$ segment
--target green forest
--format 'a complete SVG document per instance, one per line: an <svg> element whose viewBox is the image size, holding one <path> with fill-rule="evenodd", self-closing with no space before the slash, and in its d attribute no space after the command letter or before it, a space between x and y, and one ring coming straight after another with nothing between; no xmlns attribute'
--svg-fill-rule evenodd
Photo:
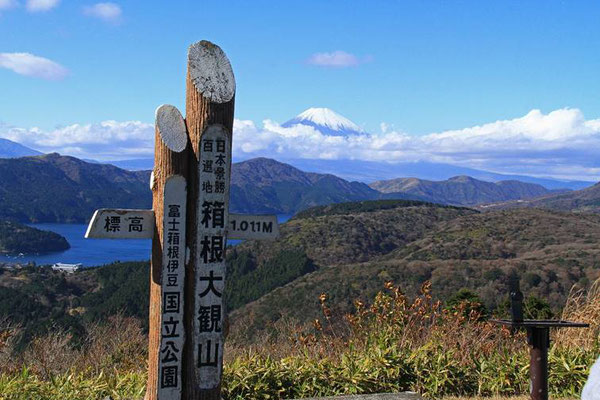
<svg viewBox="0 0 600 400"><path fill-rule="evenodd" d="M68 250L70 246L66 239L59 234L34 228L12 221L0 221L0 254L16 254L43 253Z"/></svg>
<svg viewBox="0 0 600 400"><path fill-rule="evenodd" d="M319 295L327 293L331 307L341 314L352 311L356 298L368 302L387 281L395 282L408 296L416 296L423 282L431 282L433 296L451 305L456 296L474 296L481 305L483 315L506 312L507 277L513 270L518 273L532 313L557 314L560 310L573 283L585 287L598 276L600 257L594 245L600 238L600 217L535 210L519 210L482 213L467 209L419 202L394 200L352 203L313 208L298 215L281 226L281 237L273 242L247 242L228 248L228 265L225 298L233 326L245 327L248 342L260 329L268 329L268 321L275 322L285 315L302 323L317 318L320 312ZM80 270L70 275L54 271L47 267L27 267L20 269L0 269L0 318L23 325L23 343L53 327L61 327L74 333L74 339L85 337L85 324L119 313L138 318L143 328L147 329L149 275L148 262L127 262Z"/></svg>

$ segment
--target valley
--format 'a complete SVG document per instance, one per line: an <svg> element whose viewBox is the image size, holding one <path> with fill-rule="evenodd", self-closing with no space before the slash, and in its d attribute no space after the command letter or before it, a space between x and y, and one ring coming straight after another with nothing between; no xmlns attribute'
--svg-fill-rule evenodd
<svg viewBox="0 0 600 400"><path fill-rule="evenodd" d="M480 213L465 209L441 209L437 206L420 205L411 207L338 216L326 215L291 220L282 232L282 239L271 245L252 243L239 245L235 250L235 258L256 259L256 271L260 271L262 256L290 245L302 249L315 264L315 271L300 277L233 312L234 326L245 327L250 337L267 324L282 318L290 318L305 322L320 317L319 295L327 293L331 308L341 315L352 310L356 299L367 302L389 281L394 282L410 297L415 296L423 282L431 281L433 297L446 300L462 288L467 288L478 294L488 310L495 310L507 297L508 273L514 268L522 278L522 292L546 300L556 312L563 306L572 285L577 284L584 288L600 276L600 250L596 247L600 236L600 216L525 209ZM326 227L335 240L319 240ZM418 221L417 226L428 226L423 230L415 229L411 221ZM342 257L329 251L344 248ZM353 225L351 221L362 221L371 223ZM395 217L394 223L385 224ZM295 225L303 228L290 229Z"/></svg>
<svg viewBox="0 0 600 400"><path fill-rule="evenodd" d="M573 284L586 288L600 276L600 216L535 209L502 210L482 213L472 209L407 200L379 200L337 204L310 208L281 225L281 237L273 242L247 242L228 248L228 278L225 297L231 313L232 328L240 340L250 340L282 318L305 324L321 316L319 296L326 292L331 310L339 317L353 310L355 299L368 303L386 282L392 281L411 298L417 295L422 284L430 280L433 298L446 301L465 287L476 294L491 313L506 299L508 273L514 268L520 276L523 293L547 301L555 313L560 311ZM148 283L148 263L116 263L65 275L42 268L7 269L0 275L1 317L23 315L34 333L43 328L48 315L65 322L65 328L82 327L85 321L105 318L120 310L143 321L147 319ZM57 285L39 287L39 283L56 281ZM14 303L16 298L28 298L26 303Z"/></svg>
<svg viewBox="0 0 600 400"><path fill-rule="evenodd" d="M600 127L599 104L600 2L366 2L362 1L212 2L0 0L0 36L8 39L0 57L0 400L351 400L550 400L600 400Z"/></svg>

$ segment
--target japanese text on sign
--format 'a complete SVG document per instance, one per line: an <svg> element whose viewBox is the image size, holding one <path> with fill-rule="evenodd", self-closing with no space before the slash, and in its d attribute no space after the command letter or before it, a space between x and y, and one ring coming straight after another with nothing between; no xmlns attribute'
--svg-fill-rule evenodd
<svg viewBox="0 0 600 400"><path fill-rule="evenodd" d="M199 188L197 229L198 235L196 253L195 251L196 268L195 299L196 303L194 318L194 361L201 389L210 389L218 387L222 374L223 340L223 325L225 313L222 296L225 282L225 254L227 238L230 170L231 162L231 151L227 133L221 125L208 126L202 137L200 144L200 161L198 167Z"/></svg>
<svg viewBox="0 0 600 400"><path fill-rule="evenodd" d="M161 332L159 354L158 383L159 399L180 399L182 388L182 356L184 341L183 307L185 271L185 232L186 210L186 180L180 176L172 176L165 183L162 249L162 281L161 292L162 299Z"/></svg>

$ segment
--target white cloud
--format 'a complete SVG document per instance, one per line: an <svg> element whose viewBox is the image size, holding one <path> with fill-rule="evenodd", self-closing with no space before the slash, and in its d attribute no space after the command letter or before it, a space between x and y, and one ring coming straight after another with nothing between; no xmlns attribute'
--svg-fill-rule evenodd
<svg viewBox="0 0 600 400"><path fill-rule="evenodd" d="M28 11L33 12L40 12L47 11L57 6L60 0L27 0L26 7Z"/></svg>
<svg viewBox="0 0 600 400"><path fill-rule="evenodd" d="M363 58L362 59L350 53L339 50L328 53L315 53L308 58L307 63L312 65L324 67L341 68L357 66L360 64L372 61L372 57L368 56Z"/></svg>
<svg viewBox="0 0 600 400"><path fill-rule="evenodd" d="M118 4L109 2L103 3L97 3L91 6L84 7L83 11L84 15L95 17L108 22L115 22L119 20L122 14L121 8Z"/></svg>
<svg viewBox="0 0 600 400"><path fill-rule="evenodd" d="M559 109L546 114L534 109L523 117L462 129L417 136L391 130L388 124L381 124L382 133L374 135L370 134L353 135L345 137L324 135L311 127L302 125L285 128L270 120L265 120L262 127L258 127L251 121L236 120L234 126L234 154L243 158L261 156L280 158L331 159L352 159L389 162L428 161L447 163L504 173L525 174L572 179L600 180L600 159L597 155L597 150L600 146L600 119L586 120L579 109Z"/></svg>
<svg viewBox="0 0 600 400"><path fill-rule="evenodd" d="M375 134L366 133L347 136L326 136L310 126L299 125L286 128L271 120L265 120L260 127L250 120L234 120L233 155L239 159L262 156L283 160L298 158L309 159L337 159L375 161L391 163L400 162L423 161L446 163L504 173L596 181L600 180L600 157L596 154L600 144L600 119L586 119L579 109L559 109L546 114L536 109L519 118L498 121L478 126L418 136L396 131L388 125L382 126L383 133ZM0 125L0 136L44 152L54 151L79 157L101 160L113 160L152 157L154 144L154 129L152 124L135 121L105 121L97 124L76 124L47 131L36 128L25 129Z"/></svg>
<svg viewBox="0 0 600 400"><path fill-rule="evenodd" d="M3 10L12 8L17 6L18 4L16 0L0 0L0 10Z"/></svg>
<svg viewBox="0 0 600 400"><path fill-rule="evenodd" d="M0 67L3 68L9 69L21 75L35 77L50 80L59 80L65 78L68 74L68 70L59 64L51 60L28 53L0 53Z"/></svg>
<svg viewBox="0 0 600 400"><path fill-rule="evenodd" d="M83 158L102 160L113 160L152 157L154 148L154 125L137 121L131 121L119 122L110 120L92 124L75 124L47 131L35 127L27 129L0 125L0 136L43 152L57 152Z"/></svg>

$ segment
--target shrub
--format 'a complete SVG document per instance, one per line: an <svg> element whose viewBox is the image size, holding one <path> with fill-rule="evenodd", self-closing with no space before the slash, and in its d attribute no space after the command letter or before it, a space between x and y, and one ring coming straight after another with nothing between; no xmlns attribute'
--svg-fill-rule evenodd
<svg viewBox="0 0 600 400"><path fill-rule="evenodd" d="M429 282L423 285L418 296L411 301L389 281L369 305L356 300L354 312L345 316L344 323L329 308L326 293L319 296L323 317L301 327L293 323L273 327L280 332L258 346L239 348L229 343L223 379L223 399L276 399L414 390L427 397L458 396L525 395L528 391L528 373L529 355L524 331L512 335L509 330L482 320L476 311L465 312L467 302L459 302L452 308L444 308L441 302L432 300ZM0 392L8 399L50 399L126 398L141 397L144 391L146 360L146 342L139 322L123 315L111 318L108 324L88 326L89 335L80 348L71 348L65 334L59 332L35 340L22 358L13 362L13 368L0 370ZM564 315L577 321L584 311L593 329L578 336L559 332L549 352L551 394L558 397L577 396L587 376L588 369L600 351L598 336L600 317L600 291L597 283L588 295L575 291ZM14 335L14 329L0 323L0 358L7 347L7 338ZM467 292L456 298L473 298Z"/></svg>
<svg viewBox="0 0 600 400"><path fill-rule="evenodd" d="M471 314L480 316L476 319L482 320L486 318L488 313L487 310L479 296L473 290L462 288L447 300L447 309L454 312L460 308L466 318Z"/></svg>

